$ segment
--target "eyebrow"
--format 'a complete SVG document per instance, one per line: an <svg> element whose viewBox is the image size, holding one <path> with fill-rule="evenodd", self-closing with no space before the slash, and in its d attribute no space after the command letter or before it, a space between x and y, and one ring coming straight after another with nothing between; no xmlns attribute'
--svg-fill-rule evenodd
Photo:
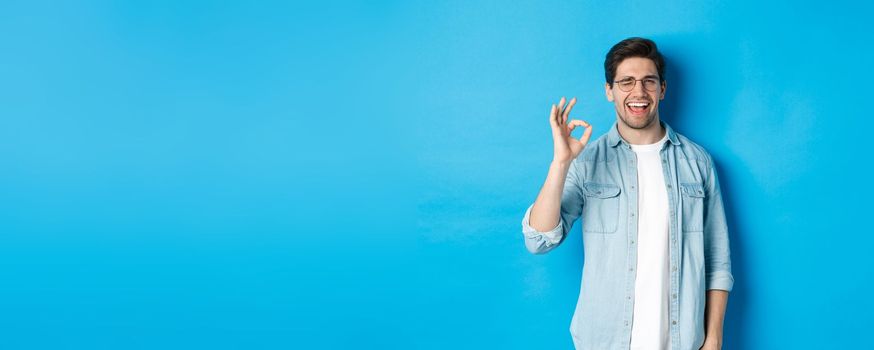
<svg viewBox="0 0 874 350"><path fill-rule="evenodd" d="M656 75L647 75L640 79L642 79L653 78L658 80L660 78ZM624 80L630 78L634 79L634 77L632 76L623 76L620 80Z"/></svg>

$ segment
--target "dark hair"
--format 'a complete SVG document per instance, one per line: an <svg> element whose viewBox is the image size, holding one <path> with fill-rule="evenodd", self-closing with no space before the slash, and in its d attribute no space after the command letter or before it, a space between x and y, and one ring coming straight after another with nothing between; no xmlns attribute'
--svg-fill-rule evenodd
<svg viewBox="0 0 874 350"><path fill-rule="evenodd" d="M604 64L606 81L612 88L615 77L617 68L621 62L627 58L636 57L647 58L653 61L657 69L660 81L664 81L665 62L655 43L649 39L638 37L632 37L623 40L613 46L609 51L606 56Z"/></svg>

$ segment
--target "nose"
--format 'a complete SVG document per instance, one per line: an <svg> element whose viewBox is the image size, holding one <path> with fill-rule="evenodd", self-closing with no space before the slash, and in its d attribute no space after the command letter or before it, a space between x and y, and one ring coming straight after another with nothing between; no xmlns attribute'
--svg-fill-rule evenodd
<svg viewBox="0 0 874 350"><path fill-rule="evenodd" d="M642 80L637 80L639 81L635 81L635 84L632 90L633 93L638 93L642 95L646 95L646 91L644 87L644 81Z"/></svg>

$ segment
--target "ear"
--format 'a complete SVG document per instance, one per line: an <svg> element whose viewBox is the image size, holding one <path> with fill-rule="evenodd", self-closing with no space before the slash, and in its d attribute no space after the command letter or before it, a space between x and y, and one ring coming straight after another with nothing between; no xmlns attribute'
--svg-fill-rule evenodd
<svg viewBox="0 0 874 350"><path fill-rule="evenodd" d="M662 100L664 99L667 85L666 80L662 80L661 85L661 91L659 99Z"/></svg>
<svg viewBox="0 0 874 350"><path fill-rule="evenodd" d="M609 83L605 83L605 93L608 101L613 102L614 100L612 89Z"/></svg>

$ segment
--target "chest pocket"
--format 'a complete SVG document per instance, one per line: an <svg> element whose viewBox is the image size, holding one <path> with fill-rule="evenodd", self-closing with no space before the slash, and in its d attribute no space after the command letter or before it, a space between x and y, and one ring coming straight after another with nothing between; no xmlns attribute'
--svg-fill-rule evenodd
<svg viewBox="0 0 874 350"><path fill-rule="evenodd" d="M616 231L617 227L619 211L619 197L620 189L617 185L589 182L584 184L583 188L585 197L586 195L583 211L582 227L584 232L612 233Z"/></svg>
<svg viewBox="0 0 874 350"><path fill-rule="evenodd" d="M703 231L705 196L703 185L696 183L681 183L682 203L682 211L683 216L682 225L683 232L699 232Z"/></svg>

